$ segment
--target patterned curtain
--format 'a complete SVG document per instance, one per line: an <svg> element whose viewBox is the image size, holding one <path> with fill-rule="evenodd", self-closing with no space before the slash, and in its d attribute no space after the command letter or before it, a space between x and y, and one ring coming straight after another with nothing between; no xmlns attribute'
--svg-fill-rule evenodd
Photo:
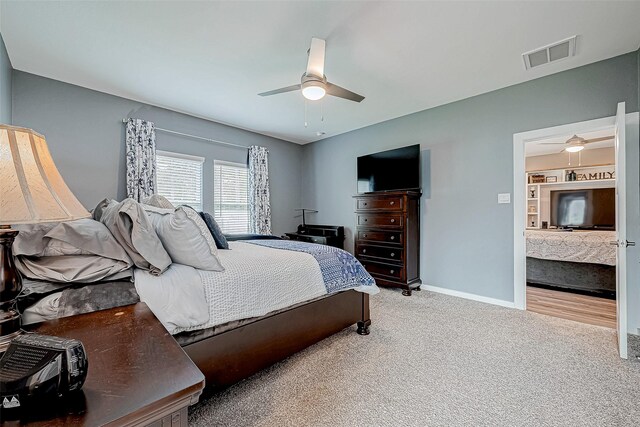
<svg viewBox="0 0 640 427"><path fill-rule="evenodd" d="M250 146L248 153L248 176L249 198L250 228L250 233L267 235L271 234L271 222L270 199L268 172L268 151L265 147L255 146Z"/></svg>
<svg viewBox="0 0 640 427"><path fill-rule="evenodd" d="M139 202L155 193L156 187L156 157L155 134L155 127L154 123L138 119L129 119L126 124L126 173L127 197L132 198Z"/></svg>

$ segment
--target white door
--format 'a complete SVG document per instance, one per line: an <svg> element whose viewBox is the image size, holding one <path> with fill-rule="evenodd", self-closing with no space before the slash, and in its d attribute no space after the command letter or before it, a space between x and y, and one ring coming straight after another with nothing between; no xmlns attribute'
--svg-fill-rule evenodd
<svg viewBox="0 0 640 427"><path fill-rule="evenodd" d="M627 358L627 311L626 302L627 298L626 291L626 248L628 245L626 230L626 206L625 169L625 103L623 102L618 104L615 125L615 154L616 168L615 172L616 180L616 242L611 242L617 246L616 284L617 314L617 329L619 352L621 358Z"/></svg>

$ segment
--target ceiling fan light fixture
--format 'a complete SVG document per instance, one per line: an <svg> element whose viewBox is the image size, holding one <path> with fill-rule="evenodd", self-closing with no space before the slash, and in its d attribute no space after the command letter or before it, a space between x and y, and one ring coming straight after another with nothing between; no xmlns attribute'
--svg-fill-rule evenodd
<svg viewBox="0 0 640 427"><path fill-rule="evenodd" d="M315 81L308 81L302 84L302 93L305 98L312 101L318 100L324 97L326 93L326 90L323 82Z"/></svg>
<svg viewBox="0 0 640 427"><path fill-rule="evenodd" d="M578 152L584 149L584 146L582 145L574 145L565 148L565 151L572 153Z"/></svg>

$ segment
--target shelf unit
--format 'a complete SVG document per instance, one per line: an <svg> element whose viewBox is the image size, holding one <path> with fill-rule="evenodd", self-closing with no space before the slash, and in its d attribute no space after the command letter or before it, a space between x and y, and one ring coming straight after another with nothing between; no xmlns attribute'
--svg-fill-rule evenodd
<svg viewBox="0 0 640 427"><path fill-rule="evenodd" d="M615 185L615 165L584 166L572 167L567 168L532 171L526 173L527 202L526 223L526 229L540 229L542 224L541 203L542 189L553 189L554 186L563 186L570 185L577 188L593 186L594 183ZM531 178L532 175L544 175L545 182L532 183ZM576 173L578 179L571 181L567 180L567 176L572 171ZM555 177L556 182L546 182L546 177Z"/></svg>
<svg viewBox="0 0 640 427"><path fill-rule="evenodd" d="M590 180L572 181L550 182L541 183L535 184L541 186L553 186L570 184L578 187L581 186L588 186L594 182L601 183L610 183L615 184L615 178L611 179L606 179Z"/></svg>
<svg viewBox="0 0 640 427"><path fill-rule="evenodd" d="M535 229L540 228L540 214L539 216L540 208L540 184L527 184L527 220L526 224L527 228L531 229Z"/></svg>

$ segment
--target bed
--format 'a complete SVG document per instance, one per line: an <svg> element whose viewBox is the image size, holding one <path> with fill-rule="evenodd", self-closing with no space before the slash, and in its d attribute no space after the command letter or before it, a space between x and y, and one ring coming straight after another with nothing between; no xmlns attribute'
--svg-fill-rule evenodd
<svg viewBox="0 0 640 427"><path fill-rule="evenodd" d="M355 324L359 335L368 335L370 326L369 295L379 292L373 280L353 256L339 249L307 243L260 239L229 242L230 250L220 251L218 255L225 271L203 271L174 263L160 277L141 269L134 269L135 283L124 280L89 284L44 284L40 282L27 281L24 305L35 303L34 294L40 292L44 298L26 310L24 320L31 322L40 320L34 314L50 311L62 315L71 315L135 302L139 299L145 302L205 375L209 389L224 388L337 332Z"/></svg>
<svg viewBox="0 0 640 427"><path fill-rule="evenodd" d="M611 245L610 241L616 240L616 231L572 231L540 230L526 230L526 265L527 283L531 285L556 288L588 293L610 298L615 297L616 283L616 247Z"/></svg>
<svg viewBox="0 0 640 427"><path fill-rule="evenodd" d="M197 301L208 303L198 307L191 306L192 311L205 310L207 319L203 324L196 320L181 323L170 316L176 308L184 305L181 301L182 295L160 295L166 290L175 289L171 269L158 278L140 269L135 272L136 288L142 300L146 302L206 376L209 388L225 387L258 371L351 325L357 324L357 332L363 336L370 332L369 295L379 292L373 280L352 255L340 249L322 245L282 240L264 240L229 241L230 250L219 251L220 262L225 268L224 272L206 271L195 271L204 290L204 298ZM189 280L190 284L199 287L197 278ZM159 306L169 300L173 303L168 307ZM181 271L179 277L188 277L185 271ZM188 300L193 301L192 295L186 293Z"/></svg>

